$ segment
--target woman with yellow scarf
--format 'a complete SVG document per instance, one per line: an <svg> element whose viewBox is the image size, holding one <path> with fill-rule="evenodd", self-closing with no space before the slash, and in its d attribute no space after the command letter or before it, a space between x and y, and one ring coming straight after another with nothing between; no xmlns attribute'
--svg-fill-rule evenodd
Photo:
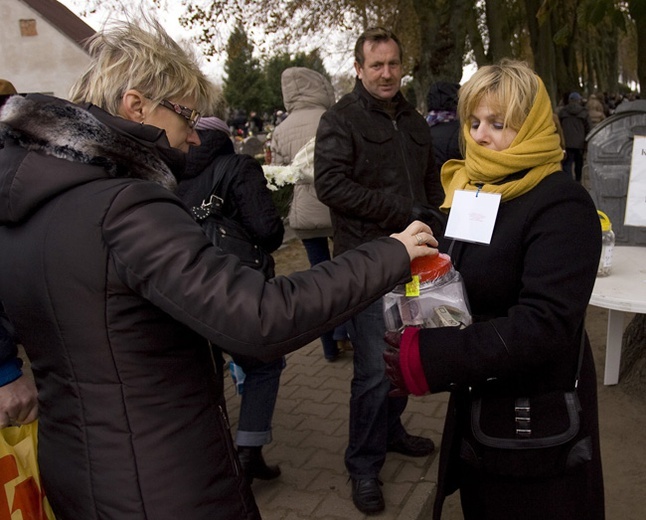
<svg viewBox="0 0 646 520"><path fill-rule="evenodd" d="M397 349L385 354L388 373L397 391L419 395L450 390L451 396L443 435L434 519L440 519L444 497L459 489L465 519L604 519L604 504L599 439L595 370L583 319L595 280L601 246L600 227L594 204L584 188L561 170L562 153L548 95L541 79L524 63L505 60L498 64L480 68L460 90L458 112L460 118L465 159L445 162L441 175L446 195L442 209L450 213L446 236L440 238L440 249L450 254L454 265L463 277L474 321L468 327L406 328L400 335L386 339Z"/></svg>

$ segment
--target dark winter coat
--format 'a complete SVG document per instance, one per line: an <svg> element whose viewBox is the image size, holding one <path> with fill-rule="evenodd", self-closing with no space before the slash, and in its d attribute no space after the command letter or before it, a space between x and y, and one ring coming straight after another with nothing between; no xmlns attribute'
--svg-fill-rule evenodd
<svg viewBox="0 0 646 520"><path fill-rule="evenodd" d="M459 140L461 129L460 122L456 114L458 99L459 84L450 82L438 81L431 86L427 99L428 110L434 112L451 114L451 120L444 120L440 117L440 121L430 126L434 157L438 170L440 170L443 164L450 159L462 159L462 154Z"/></svg>
<svg viewBox="0 0 646 520"><path fill-rule="evenodd" d="M240 223L254 243L263 249L268 255L278 249L283 242L284 230L282 219L274 203L260 164L255 158L248 155L238 154L233 164L236 168L226 173L231 180L226 194L222 194L224 199L223 213ZM215 179L217 161L223 156L235 154L230 137L224 132L217 130L198 130L201 145L190 149L188 153L186 176L193 177L180 182L177 193L188 207L198 205L211 194ZM270 269L264 274L269 278L273 277L273 261L266 265Z"/></svg>
<svg viewBox="0 0 646 520"><path fill-rule="evenodd" d="M255 247L253 259L259 261L255 266L269 279L275 277L274 260L271 253L278 249L282 243L284 232L282 219L274 203L260 164L254 157L243 154L235 154L232 142L228 134L219 130L197 130L202 145L189 149L185 177L178 185L177 196L189 207L200 206L203 201L209 199L216 181L215 176L222 174L217 165L226 156L233 156L234 161L225 163L229 169L224 172L225 180L219 185L226 190L226 194L220 191L219 195L223 198L222 213L240 224ZM235 362L247 372L263 364L250 357L237 354L233 356Z"/></svg>
<svg viewBox="0 0 646 520"><path fill-rule="evenodd" d="M221 374L213 363L207 339L230 350L270 360L302 346L362 309L397 284L410 279L409 258L402 243L388 238L372 243L311 271L266 281L261 273L241 266L234 256L220 254L172 191L176 180L159 156L175 156L162 130L114 117L91 105L88 110L54 98L35 96L10 100L0 115L0 199L0 298L31 360L39 395L39 460L43 483L58 520L176 520L259 519L259 514L248 485L241 476L225 418Z"/></svg>
<svg viewBox="0 0 646 520"><path fill-rule="evenodd" d="M586 108L576 101L572 101L559 109L558 116L562 127L566 148L572 148L581 150L585 149L585 138L591 128L588 112Z"/></svg>
<svg viewBox="0 0 646 520"><path fill-rule="evenodd" d="M453 390L442 441L436 520L444 497L460 486L462 499L475 504L496 504L493 516L475 516L479 519L548 519L589 520L603 518L603 490L600 455L595 370L587 338L581 378L578 391L582 407L582 430L592 437L594 458L578 475L542 481L500 480L490 476L469 475L462 471L457 457L466 417L458 396L468 387L490 392L490 380L495 377L497 391L515 396L534 395L554 390L564 390L573 388L584 316L595 280L601 245L600 229L594 204L585 189L561 171L549 176L528 193L501 204L490 246L455 241L451 254L454 264L463 277L475 323L464 329L447 328L425 329L420 332L420 352L426 378L432 392ZM446 251L450 245L449 239L443 239L439 247Z"/></svg>
<svg viewBox="0 0 646 520"><path fill-rule="evenodd" d="M443 193L433 156L429 128L424 119L400 92L392 99L396 106L395 119L391 118L376 99L369 94L358 80L352 93L346 95L321 117L316 137L315 160L315 185L319 200L330 207L334 232L334 253L341 253L377 237L387 236L402 229L409 222L414 204L427 204L438 206L443 200Z"/></svg>

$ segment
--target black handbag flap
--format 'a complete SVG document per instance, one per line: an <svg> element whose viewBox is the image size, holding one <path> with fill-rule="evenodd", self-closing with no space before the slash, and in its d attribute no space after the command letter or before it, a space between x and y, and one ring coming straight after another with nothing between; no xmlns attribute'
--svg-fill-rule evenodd
<svg viewBox="0 0 646 520"><path fill-rule="evenodd" d="M571 440L579 433L580 423L579 413L580 405L575 391L562 392L549 393L522 400L525 404L519 409L518 400L512 397L494 396L489 395L473 399L471 406L471 427L474 438L484 446L502 449L532 449L558 446Z"/></svg>

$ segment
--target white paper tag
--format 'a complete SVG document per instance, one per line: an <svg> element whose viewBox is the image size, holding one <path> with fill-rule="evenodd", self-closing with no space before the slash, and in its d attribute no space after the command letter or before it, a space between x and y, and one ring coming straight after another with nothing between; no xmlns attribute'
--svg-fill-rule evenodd
<svg viewBox="0 0 646 520"><path fill-rule="evenodd" d="M445 236L468 242L490 244L501 199L501 193L486 193L479 191L456 190L454 195L445 233Z"/></svg>
<svg viewBox="0 0 646 520"><path fill-rule="evenodd" d="M635 226L646 226L646 136L640 136L634 135L633 149L631 166L624 219L624 225Z"/></svg>

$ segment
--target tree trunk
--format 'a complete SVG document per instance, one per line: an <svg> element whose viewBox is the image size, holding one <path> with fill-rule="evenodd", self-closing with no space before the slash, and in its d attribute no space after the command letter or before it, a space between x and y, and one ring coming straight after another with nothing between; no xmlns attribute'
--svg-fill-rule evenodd
<svg viewBox="0 0 646 520"><path fill-rule="evenodd" d="M538 18L538 13L542 4L542 0L525 0L525 7L527 20L527 24L530 36L530 43L534 60L534 68L537 73L542 79L550 95L554 107L558 104L557 93L558 88L555 76L555 72L556 66L555 62L556 58L554 49L552 25L549 15L541 22Z"/></svg>
<svg viewBox="0 0 646 520"><path fill-rule="evenodd" d="M646 4L643 0L632 0L629 3L630 16L635 20L637 35L637 73L640 85L640 92L643 94L646 87Z"/></svg>
<svg viewBox="0 0 646 520"><path fill-rule="evenodd" d="M478 25L479 15L479 9L475 2L472 2L465 12L465 20L470 46L472 51L478 68L485 65L490 64L484 48L484 43L482 35Z"/></svg>
<svg viewBox="0 0 646 520"><path fill-rule="evenodd" d="M637 314L628 325L623 336L623 343L620 373L620 383L627 392L634 395L638 395L642 397L646 394L646 315L642 314Z"/></svg>
<svg viewBox="0 0 646 520"><path fill-rule="evenodd" d="M500 0L488 0L485 4L487 25L489 32L489 44L488 55L491 62L495 63L504 58L513 56L511 45L511 40L512 36L509 30L509 18L507 15L508 6Z"/></svg>
<svg viewBox="0 0 646 520"><path fill-rule="evenodd" d="M425 115L427 107L427 94L432 83L441 80L458 83L462 75L462 64L464 60L466 33L466 25L464 19L464 12L467 7L467 0L436 0L432 2L425 0L415 0L413 4L418 18L420 34L420 50L418 60L413 71L413 86L415 90L417 107Z"/></svg>

